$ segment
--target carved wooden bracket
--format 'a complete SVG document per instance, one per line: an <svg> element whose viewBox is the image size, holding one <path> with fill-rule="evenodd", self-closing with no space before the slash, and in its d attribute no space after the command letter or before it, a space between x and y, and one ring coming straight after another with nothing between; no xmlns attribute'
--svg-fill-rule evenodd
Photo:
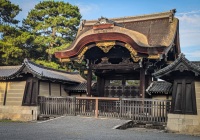
<svg viewBox="0 0 200 140"><path fill-rule="evenodd" d="M142 57L137 56L137 51L133 49L131 45L129 44L125 44L125 47L129 50L131 57L132 58L134 62L138 62L141 58Z"/></svg>
<svg viewBox="0 0 200 140"><path fill-rule="evenodd" d="M100 48L104 53L108 53L110 50L116 43L115 41L105 41L103 42L96 42L96 46Z"/></svg>
<svg viewBox="0 0 200 140"><path fill-rule="evenodd" d="M81 63L84 58L84 55L85 53L88 49L87 45L77 57L78 59L77 58L76 62Z"/></svg>

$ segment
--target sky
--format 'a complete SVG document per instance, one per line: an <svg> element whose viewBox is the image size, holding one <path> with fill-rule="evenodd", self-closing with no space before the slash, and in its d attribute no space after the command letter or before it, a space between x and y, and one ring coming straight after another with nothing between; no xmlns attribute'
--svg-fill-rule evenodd
<svg viewBox="0 0 200 140"><path fill-rule="evenodd" d="M102 16L108 18L112 18L130 16L134 16L148 14L163 12L169 11L172 9L176 9L176 13L175 15L179 20L179 26L180 38L181 50L186 56L189 60L194 61L200 61L200 0L61 0L63 1L79 7L82 18L87 20L96 19L100 18ZM22 10L17 17L20 20L25 19L31 9L42 0L9 0L13 3L19 5ZM53 0L58 1L60 0Z"/></svg>

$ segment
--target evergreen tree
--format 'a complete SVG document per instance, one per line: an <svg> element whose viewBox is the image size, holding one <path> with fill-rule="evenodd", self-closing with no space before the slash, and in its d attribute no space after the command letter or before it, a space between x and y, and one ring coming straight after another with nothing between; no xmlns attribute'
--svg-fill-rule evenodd
<svg viewBox="0 0 200 140"><path fill-rule="evenodd" d="M43 54L43 57L36 57L43 61L39 63L45 65L45 62L47 63L52 62L52 61L56 62L56 59L54 59L53 55L55 52L63 49L70 45L71 42L74 38L76 34L78 25L79 25L81 16L79 10L77 6L74 6L68 3L64 3L63 1L43 1L36 5L34 9L31 10L28 14L27 18L23 20L23 27L34 34L35 38L34 37L34 42L35 50L41 51L42 52L47 54Z"/></svg>
<svg viewBox="0 0 200 140"><path fill-rule="evenodd" d="M17 38L20 34L20 32L18 32L18 30L16 26L17 25L19 21L15 19L15 18L21 10L18 5L13 4L8 0L0 0L0 65L18 64L20 60L15 58L20 58L24 53L22 48L16 44L20 44L21 40L19 43L19 37L17 40L16 36Z"/></svg>

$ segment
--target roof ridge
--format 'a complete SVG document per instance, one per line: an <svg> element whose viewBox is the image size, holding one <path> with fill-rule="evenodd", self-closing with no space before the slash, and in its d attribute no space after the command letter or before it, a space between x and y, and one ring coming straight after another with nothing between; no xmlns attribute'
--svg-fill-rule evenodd
<svg viewBox="0 0 200 140"><path fill-rule="evenodd" d="M29 61L26 57L24 60L24 65L32 72L40 76L43 76L43 74L41 74L32 69L30 65L28 64L32 61ZM36 63L32 63L30 64L34 64Z"/></svg>
<svg viewBox="0 0 200 140"><path fill-rule="evenodd" d="M48 67L34 63L33 61L29 60L26 58L24 59L24 63L28 64L29 63L34 65L40 68L47 69L47 70L51 70L64 73L69 74L74 74L72 75L79 74L78 72L69 72L62 70L60 70ZM29 67L30 67L30 66L29 65ZM37 72L36 71L36 73L37 73Z"/></svg>
<svg viewBox="0 0 200 140"><path fill-rule="evenodd" d="M131 20L135 19L134 20L138 19L139 20L143 20L152 19L158 17L158 18L167 17L174 16L176 12L176 9L172 9L172 10L164 12L159 12L150 14L146 14L133 16L115 17L117 18L108 18L106 19L112 20L116 22L116 21L120 22L124 22L124 20L129 20L133 19ZM85 20L85 25L99 21L97 20L99 19L96 19L92 20ZM120 21L121 20L123 21Z"/></svg>

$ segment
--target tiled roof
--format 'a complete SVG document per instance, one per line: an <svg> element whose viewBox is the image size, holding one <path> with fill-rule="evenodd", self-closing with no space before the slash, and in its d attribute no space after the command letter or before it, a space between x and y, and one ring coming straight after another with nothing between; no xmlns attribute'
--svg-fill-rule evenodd
<svg viewBox="0 0 200 140"><path fill-rule="evenodd" d="M166 95L171 94L172 90L172 84L168 82L164 81L155 81L151 83L149 87L148 87L146 91L147 91L148 94L153 95L158 95L162 94Z"/></svg>
<svg viewBox="0 0 200 140"><path fill-rule="evenodd" d="M152 54L151 53L157 54L157 51L153 52L155 48L161 54L167 52L174 42L178 29L179 23L178 18L174 17L176 10L173 9L167 12L158 13L139 16L127 17L109 19L103 18L108 21L114 24L109 28L95 30L94 27L97 23L99 23L102 18L95 20L83 20L80 26L76 37L71 46L64 50L56 52L55 56L62 59L67 58L68 62L68 58L77 57L86 44L107 40L115 40L127 43L135 42L137 47L133 48L140 53ZM180 45L176 45L177 49L179 50ZM101 25L106 25L106 23L101 23ZM133 47L133 43L131 46Z"/></svg>
<svg viewBox="0 0 200 140"><path fill-rule="evenodd" d="M160 78L167 75L172 72L175 71L179 71L181 72L186 71L190 71L194 73L196 75L194 76L199 76L200 74L200 65L197 65L200 63L195 63L191 62L185 58L185 55L181 53L177 59L169 65L164 68L157 71L158 72L153 73L153 76L157 77L155 78Z"/></svg>
<svg viewBox="0 0 200 140"><path fill-rule="evenodd" d="M142 34L148 39L148 47L156 47L169 46L174 38L178 24L178 19L177 19L174 17L176 10L172 9L172 10L165 12L150 14L136 16L126 17L116 18L112 18L108 19L110 20L119 24L120 24L126 29L132 30ZM97 20L85 20L83 28L79 29L78 34L76 38L78 39L79 36L84 33L92 29L93 25L99 21Z"/></svg>
<svg viewBox="0 0 200 140"><path fill-rule="evenodd" d="M14 76L20 71L21 71L22 67L22 65L18 65L20 66L0 66L0 79L1 79Z"/></svg>
<svg viewBox="0 0 200 140"><path fill-rule="evenodd" d="M1 66L0 69L0 79L11 79L16 78L14 77L23 73L30 73L36 77L40 79L55 81L66 82L71 82L80 83L85 82L85 78L84 80L78 73L71 73L59 70L54 70L56 69L49 68L36 64L32 62L27 59L24 59L24 63L22 65L18 66Z"/></svg>

